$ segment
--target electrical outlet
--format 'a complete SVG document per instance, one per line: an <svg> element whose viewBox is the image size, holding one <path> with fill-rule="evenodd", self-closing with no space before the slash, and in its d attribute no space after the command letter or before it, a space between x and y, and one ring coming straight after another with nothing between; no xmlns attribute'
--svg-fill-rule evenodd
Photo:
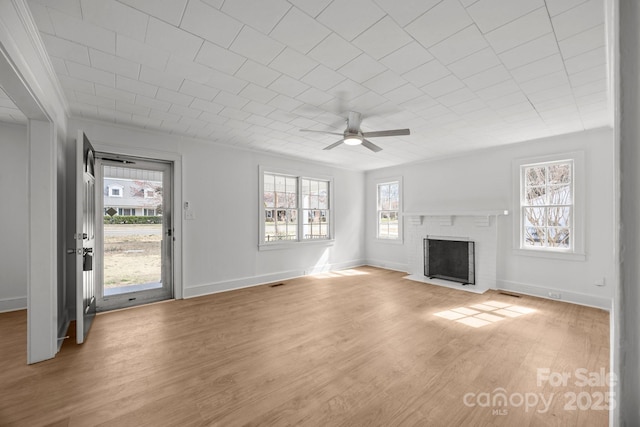
<svg viewBox="0 0 640 427"><path fill-rule="evenodd" d="M549 292L548 295L550 298L557 299L561 299L561 293L557 292Z"/></svg>
<svg viewBox="0 0 640 427"><path fill-rule="evenodd" d="M598 287L602 287L606 286L606 278L604 277L600 278L602 279L596 280L593 284L593 285Z"/></svg>

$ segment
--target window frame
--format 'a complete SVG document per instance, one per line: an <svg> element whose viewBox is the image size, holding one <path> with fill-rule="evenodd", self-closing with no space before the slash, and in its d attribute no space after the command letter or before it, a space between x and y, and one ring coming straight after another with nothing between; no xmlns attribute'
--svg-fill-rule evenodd
<svg viewBox="0 0 640 427"><path fill-rule="evenodd" d="M583 151L577 151L544 156L519 159L513 162L513 197L514 203L513 212L517 212L513 220L513 252L518 255L579 261L584 261L586 257L585 250L585 225L586 187L584 167L585 163ZM525 179L524 172L527 167L549 165L564 162L572 162L572 176L571 180L572 198L573 203L571 205L572 215L570 248L560 248L544 246L531 246L525 245L524 230L525 224L524 209L527 205L525 203Z"/></svg>
<svg viewBox="0 0 640 427"><path fill-rule="evenodd" d="M374 184L375 196L374 201L375 199L375 238L377 242L380 242L392 244L404 244L403 209L403 176L394 176L392 177L382 178L375 180ZM398 199L398 237L393 239L389 238L381 238L379 232L379 222L378 220L380 211L379 206L379 186L382 185L395 183L396 181L399 187L398 190L399 201Z"/></svg>
<svg viewBox="0 0 640 427"><path fill-rule="evenodd" d="M263 250L280 249L300 247L300 245L333 245L335 240L334 199L334 181L333 177L320 174L309 174L299 170L285 169L261 166L258 167L259 173L258 198L258 211L259 221L258 246L259 250ZM295 240L285 240L265 242L265 220L267 208L264 205L264 178L265 174L271 174L296 178L297 182L296 194L297 196L297 206L296 208L298 221L297 226L297 235ZM324 181L328 183L328 209L321 209L328 211L328 225L327 232L330 236L326 239L304 239L303 236L304 225L303 220L303 212L310 209L304 209L302 201L302 179L320 181Z"/></svg>
<svg viewBox="0 0 640 427"><path fill-rule="evenodd" d="M121 198L123 198L124 187L120 185L114 184L112 185L108 185L108 197ZM113 194L113 190L115 190L115 189L119 190L119 194L117 195Z"/></svg>

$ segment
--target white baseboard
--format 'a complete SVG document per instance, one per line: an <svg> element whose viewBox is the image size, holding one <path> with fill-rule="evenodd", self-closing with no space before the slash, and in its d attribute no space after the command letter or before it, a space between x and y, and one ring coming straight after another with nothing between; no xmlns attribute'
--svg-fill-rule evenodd
<svg viewBox="0 0 640 427"><path fill-rule="evenodd" d="M183 294L184 299L190 298L256 286L295 278L307 275L316 274L333 270L340 270L365 265L364 260L353 260L351 261L343 262L310 267L303 270L292 270L264 275L241 278L207 284L198 285L185 288Z"/></svg>
<svg viewBox="0 0 640 427"><path fill-rule="evenodd" d="M402 272L409 274L409 268L408 264L399 263L391 262L383 260L367 259L366 261L366 265Z"/></svg>
<svg viewBox="0 0 640 427"><path fill-rule="evenodd" d="M552 300L568 302L585 306L599 308L608 311L612 309L612 298L603 297L568 291L561 289L553 288L502 280L497 280L497 289L544 298ZM551 298L549 295L550 292L559 294L562 298Z"/></svg>
<svg viewBox="0 0 640 427"><path fill-rule="evenodd" d="M0 299L0 312L7 312L27 309L27 296L23 297L9 298Z"/></svg>

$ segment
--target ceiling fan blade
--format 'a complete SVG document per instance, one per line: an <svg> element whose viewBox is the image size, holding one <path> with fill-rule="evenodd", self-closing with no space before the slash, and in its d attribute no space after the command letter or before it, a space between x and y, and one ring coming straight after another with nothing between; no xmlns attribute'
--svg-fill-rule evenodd
<svg viewBox="0 0 640 427"><path fill-rule="evenodd" d="M324 131L307 129L301 129L298 131L304 132L308 132L319 133L337 135L342 136L343 134L344 133L340 133L328 131Z"/></svg>
<svg viewBox="0 0 640 427"><path fill-rule="evenodd" d="M344 140L342 139L324 148L323 150L330 150L338 146L343 143Z"/></svg>
<svg viewBox="0 0 640 427"><path fill-rule="evenodd" d="M376 131L368 132L362 132L363 137L367 138L376 137L398 136L405 135L410 135L410 129L397 129L393 130Z"/></svg>
<svg viewBox="0 0 640 427"><path fill-rule="evenodd" d="M361 145L371 150L371 151L378 152L382 150L382 148L374 144L366 139L363 139Z"/></svg>

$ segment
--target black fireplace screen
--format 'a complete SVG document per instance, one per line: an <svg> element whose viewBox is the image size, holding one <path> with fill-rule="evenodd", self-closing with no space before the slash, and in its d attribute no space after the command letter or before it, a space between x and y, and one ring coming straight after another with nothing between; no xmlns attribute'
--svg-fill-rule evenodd
<svg viewBox="0 0 640 427"><path fill-rule="evenodd" d="M472 241L464 241L426 238L424 241L424 275L430 278L438 278L458 282L465 284L475 284L475 243Z"/></svg>

